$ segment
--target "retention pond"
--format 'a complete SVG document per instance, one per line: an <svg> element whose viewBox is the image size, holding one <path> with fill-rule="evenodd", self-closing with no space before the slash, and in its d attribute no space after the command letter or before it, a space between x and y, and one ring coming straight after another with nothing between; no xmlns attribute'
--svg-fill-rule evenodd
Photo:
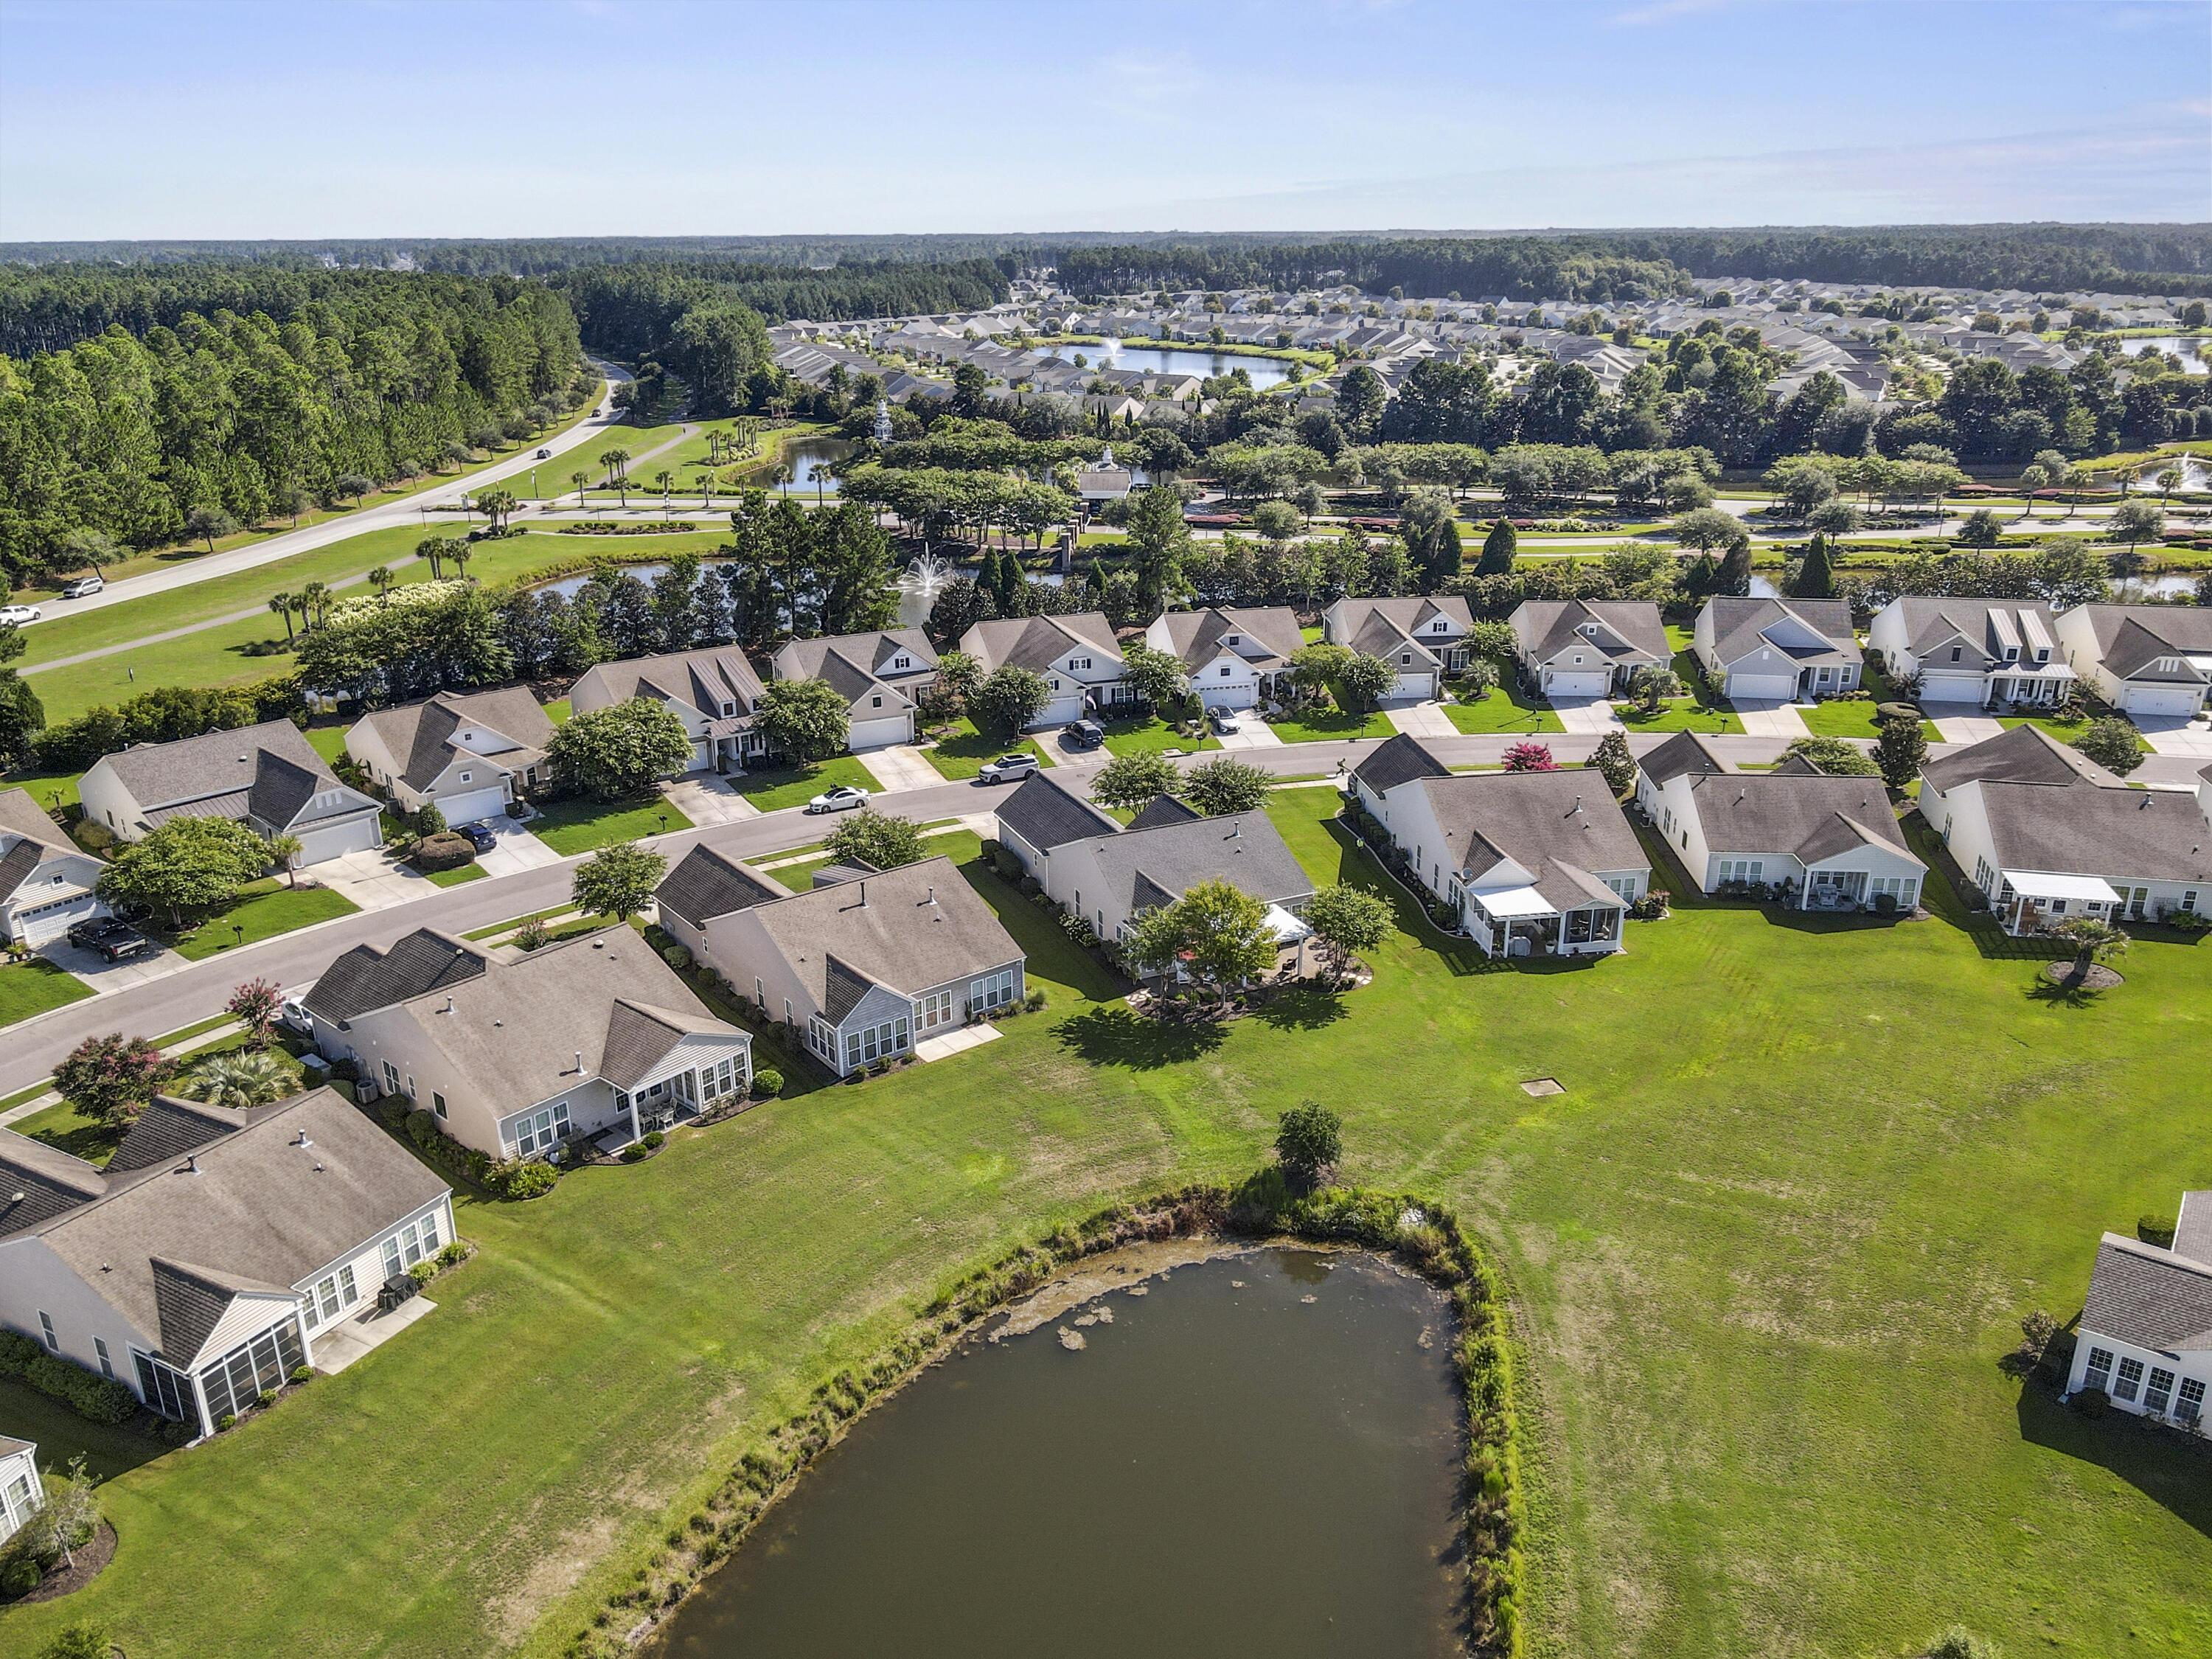
<svg viewBox="0 0 2212 1659"><path fill-rule="evenodd" d="M1462 1607L1453 1525L1462 1429L1450 1358L1449 1307L1431 1287L1369 1256L1268 1247L1186 1264L1147 1280L1144 1267L1085 1267L1090 1282L1048 1304L1033 1331L972 1341L856 1425L669 1622L652 1651L672 1659L895 1653L910 1659L986 1659L1049 1652L1067 1659L1118 1659L1138 1653L1446 1656L1462 1652Z"/></svg>

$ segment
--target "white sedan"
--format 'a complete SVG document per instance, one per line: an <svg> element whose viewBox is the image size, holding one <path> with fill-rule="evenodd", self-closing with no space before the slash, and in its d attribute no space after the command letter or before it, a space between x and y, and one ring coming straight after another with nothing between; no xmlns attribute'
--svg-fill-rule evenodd
<svg viewBox="0 0 2212 1659"><path fill-rule="evenodd" d="M850 786L839 786L813 798L805 809L810 813L823 813L856 809L864 806L871 798L872 791Z"/></svg>
<svg viewBox="0 0 2212 1659"><path fill-rule="evenodd" d="M9 604L0 606L0 625L19 625L39 620L43 614L38 606Z"/></svg>

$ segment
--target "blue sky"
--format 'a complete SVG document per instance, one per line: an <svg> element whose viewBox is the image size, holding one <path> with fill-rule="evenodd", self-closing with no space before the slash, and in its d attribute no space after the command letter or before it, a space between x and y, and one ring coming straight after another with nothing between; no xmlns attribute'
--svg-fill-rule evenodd
<svg viewBox="0 0 2212 1659"><path fill-rule="evenodd" d="M323 0L294 4L0 0L0 240L1410 228L2212 219L2212 0L2054 5L1948 0L1849 4L1657 0L1550 4L1256 3L681 3L668 0Z"/></svg>

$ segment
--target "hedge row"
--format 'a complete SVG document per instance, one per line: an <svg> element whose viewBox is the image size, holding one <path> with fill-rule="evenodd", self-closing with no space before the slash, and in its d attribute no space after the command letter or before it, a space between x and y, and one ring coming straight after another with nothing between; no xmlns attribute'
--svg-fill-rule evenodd
<svg viewBox="0 0 2212 1659"><path fill-rule="evenodd" d="M0 1331L0 1375L21 1376L31 1387L55 1399L92 1422L112 1425L124 1422L138 1412L139 1401L127 1385L119 1381L103 1376L50 1352L30 1337L14 1331Z"/></svg>
<svg viewBox="0 0 2212 1659"><path fill-rule="evenodd" d="M1449 1210L1417 1196L1345 1188L1294 1196L1272 1166L1235 1188L1195 1185L1137 1204L1111 1206L970 1271L925 1306L911 1328L860 1367L842 1370L815 1389L810 1408L788 1419L737 1461L715 1491L638 1566L564 1645L566 1659L611 1659L631 1650L629 1632L672 1610L714 1565L740 1546L771 1506L875 1397L903 1383L962 1330L1086 1256L1137 1243L1215 1232L1353 1245L1390 1255L1449 1291L1460 1328L1452 1351L1469 1422L1462 1526L1468 1543L1471 1648L1486 1659L1520 1659L1526 1566L1517 1544L1523 1517L1520 1437L1508 1319L1502 1288Z"/></svg>

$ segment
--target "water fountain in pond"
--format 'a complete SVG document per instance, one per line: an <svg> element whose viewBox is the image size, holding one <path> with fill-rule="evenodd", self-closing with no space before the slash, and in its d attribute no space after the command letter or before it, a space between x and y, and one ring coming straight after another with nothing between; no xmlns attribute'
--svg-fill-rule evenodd
<svg viewBox="0 0 2212 1659"><path fill-rule="evenodd" d="M933 553L925 552L912 558L893 588L897 596L899 626L916 629L925 625L937 595L952 580L952 568L947 561Z"/></svg>

